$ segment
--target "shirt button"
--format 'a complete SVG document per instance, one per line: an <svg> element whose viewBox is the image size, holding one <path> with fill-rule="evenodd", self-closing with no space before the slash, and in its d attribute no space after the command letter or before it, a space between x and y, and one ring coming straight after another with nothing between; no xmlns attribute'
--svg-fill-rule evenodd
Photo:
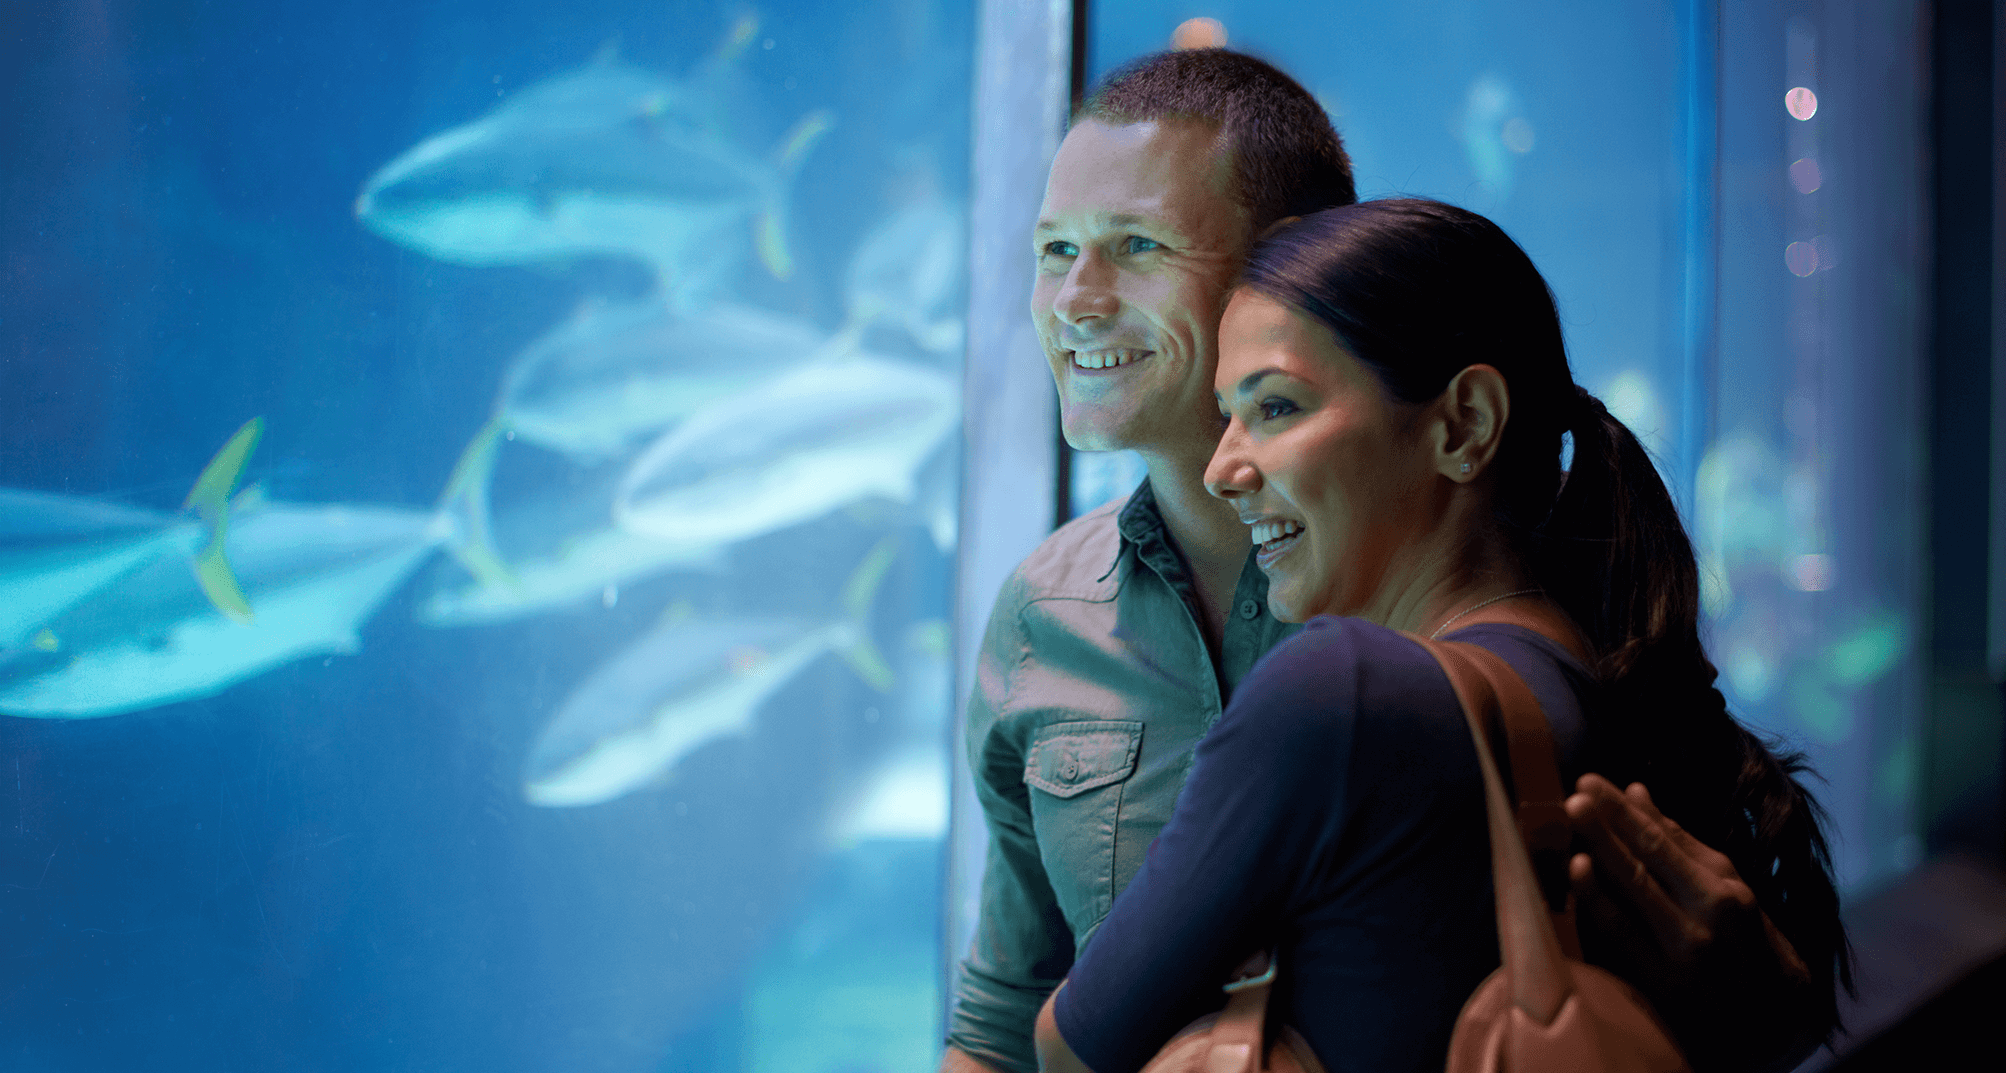
<svg viewBox="0 0 2006 1073"><path fill-rule="evenodd" d="M1242 618L1250 620L1256 617L1260 611L1259 603L1250 598L1242 601L1239 606L1239 612Z"/></svg>
<svg viewBox="0 0 2006 1073"><path fill-rule="evenodd" d="M1067 781L1072 781L1077 779L1079 773L1077 765L1068 763L1062 770L1062 778Z"/></svg>

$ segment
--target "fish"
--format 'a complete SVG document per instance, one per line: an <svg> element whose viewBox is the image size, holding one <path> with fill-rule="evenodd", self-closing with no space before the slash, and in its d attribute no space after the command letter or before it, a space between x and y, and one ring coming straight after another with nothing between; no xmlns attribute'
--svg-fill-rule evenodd
<svg viewBox="0 0 2006 1073"><path fill-rule="evenodd" d="M432 627L451 627L504 622L589 601L616 603L620 587L671 570L711 570L722 564L722 549L715 544L670 542L610 526L571 537L549 554L508 560L506 578L487 580L476 578L434 590L419 606L418 621Z"/></svg>
<svg viewBox="0 0 2006 1073"><path fill-rule="evenodd" d="M784 221L789 187L811 148L831 128L831 113L818 109L804 116L765 159L743 150L714 118L723 108L696 78L680 83L619 61L608 48L586 66L526 87L480 118L430 137L387 163L366 181L354 207L358 222L379 236L446 262L473 266L533 264L594 255L631 256L652 266L663 286L684 297L707 288L721 267L730 234L750 219L761 260L778 279L792 272ZM717 69L751 37L741 21L712 67Z"/></svg>
<svg viewBox="0 0 2006 1073"><path fill-rule="evenodd" d="M230 497L263 425L255 418L240 427L200 473L183 506L198 518L89 498L17 489L0 489L0 651L28 647L46 650L53 637L44 628L51 618L105 586L158 559L196 557L191 564L203 593L219 611L238 618L248 613L225 553Z"/></svg>
<svg viewBox="0 0 2006 1073"><path fill-rule="evenodd" d="M969 253L965 210L958 202L935 196L922 198L899 209L866 234L848 264L845 280L846 312L853 325L888 322L902 329L926 351L944 355L959 353L964 343L965 278Z"/></svg>
<svg viewBox="0 0 2006 1073"><path fill-rule="evenodd" d="M45 624L56 651L0 673L0 713L41 718L86 718L115 715L211 695L268 670L307 656L357 651L360 627L424 558L453 535L449 521L437 512L385 506L261 503L231 512L230 560L250 614L247 620L218 607L185 562L159 557L68 607Z"/></svg>
<svg viewBox="0 0 2006 1073"><path fill-rule="evenodd" d="M496 547L489 516L488 490L503 441L522 440L554 451L587 468L630 454L635 446L709 403L798 364L845 351L854 345L855 333L833 338L805 320L741 305L720 302L693 313L680 313L656 296L636 301L587 301L574 317L527 347L510 366L492 414L462 452L441 503L460 520L463 539L452 549L476 583L429 605L420 615L435 625L495 620L541 609L663 567L701 558L710 544L604 533L578 538L585 542L552 558L512 565Z"/></svg>
<svg viewBox="0 0 2006 1073"><path fill-rule="evenodd" d="M833 342L828 333L797 317L720 301L693 314L681 314L657 296L637 301L585 303L574 316L524 349L508 370L496 407L502 428L519 438L557 452L587 467L620 457L706 404L819 354Z"/></svg>
<svg viewBox="0 0 2006 1073"><path fill-rule="evenodd" d="M907 504L915 499L917 473L958 424L958 383L944 374L913 363L859 355L805 365L777 379L711 404L640 452L623 475L613 501L614 519L623 529L668 540L732 543L799 523L877 495Z"/></svg>
<svg viewBox="0 0 2006 1073"><path fill-rule="evenodd" d="M651 782L672 777L679 762L710 742L748 732L763 704L815 660L831 651L844 657L861 678L882 690L892 689L894 678L870 639L866 624L867 609L893 558L894 544L888 539L873 549L853 572L843 597L844 616L822 624L792 616L686 617L665 622L587 676L567 698L527 752L523 794L529 803L547 807L579 807L615 800Z"/></svg>

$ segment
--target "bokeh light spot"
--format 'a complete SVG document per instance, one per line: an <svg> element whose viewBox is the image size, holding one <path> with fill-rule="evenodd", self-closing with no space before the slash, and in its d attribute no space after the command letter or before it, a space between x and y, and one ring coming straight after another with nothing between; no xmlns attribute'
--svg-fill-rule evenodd
<svg viewBox="0 0 2006 1073"><path fill-rule="evenodd" d="M1224 47L1228 40L1226 30L1221 21L1208 17L1196 17L1180 23L1172 33L1172 47L1180 50Z"/></svg>
<svg viewBox="0 0 2006 1073"><path fill-rule="evenodd" d="M1819 189L1822 184L1822 173L1818 163L1814 158L1806 157L1793 162L1789 167L1789 178L1794 188L1800 193L1809 194Z"/></svg>
<svg viewBox="0 0 2006 1073"><path fill-rule="evenodd" d="M1785 96L1786 108L1791 116L1800 121L1807 121L1815 115L1818 107L1817 95L1808 88L1802 86L1790 89Z"/></svg>
<svg viewBox="0 0 2006 1073"><path fill-rule="evenodd" d="M1832 586L1834 566L1832 557L1828 554L1812 553L1799 555L1791 561L1788 580L1792 587L1800 591L1809 592L1825 591Z"/></svg>
<svg viewBox="0 0 2006 1073"><path fill-rule="evenodd" d="M1786 248L1784 255L1786 265L1793 274L1802 277L1807 277L1817 270L1818 263L1816 249L1810 242L1791 242Z"/></svg>

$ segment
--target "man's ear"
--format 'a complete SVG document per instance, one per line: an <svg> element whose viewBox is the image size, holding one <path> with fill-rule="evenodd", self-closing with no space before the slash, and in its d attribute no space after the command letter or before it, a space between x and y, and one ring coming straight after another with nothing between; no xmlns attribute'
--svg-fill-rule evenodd
<svg viewBox="0 0 2006 1073"><path fill-rule="evenodd" d="M1478 364L1465 367L1449 382L1439 400L1441 429L1436 465L1437 472L1459 483L1469 482L1482 473L1496 455L1509 416L1510 404L1509 391L1503 376L1493 366Z"/></svg>
<svg viewBox="0 0 2006 1073"><path fill-rule="evenodd" d="M1262 230L1255 238L1256 242L1263 241L1279 232L1288 226L1303 219L1300 215L1291 215L1275 221Z"/></svg>

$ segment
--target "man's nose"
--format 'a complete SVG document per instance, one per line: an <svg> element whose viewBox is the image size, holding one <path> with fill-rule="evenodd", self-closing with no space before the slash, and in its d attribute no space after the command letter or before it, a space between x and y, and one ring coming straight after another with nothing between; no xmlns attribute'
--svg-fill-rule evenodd
<svg viewBox="0 0 2006 1073"><path fill-rule="evenodd" d="M1244 436L1239 421L1231 421L1203 475L1207 492L1223 500L1231 501L1258 491L1262 485L1262 478L1258 469L1246 455Z"/></svg>
<svg viewBox="0 0 2006 1073"><path fill-rule="evenodd" d="M1070 325L1082 325L1094 319L1112 316L1117 311L1119 303L1114 291L1114 266L1090 249L1077 257L1054 299L1054 313L1063 322Z"/></svg>

